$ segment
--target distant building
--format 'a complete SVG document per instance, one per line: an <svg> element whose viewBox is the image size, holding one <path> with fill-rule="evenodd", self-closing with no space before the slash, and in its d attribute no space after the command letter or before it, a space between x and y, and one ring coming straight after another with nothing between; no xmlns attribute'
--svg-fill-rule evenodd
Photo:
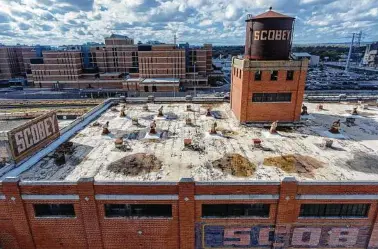
<svg viewBox="0 0 378 249"><path fill-rule="evenodd" d="M105 39L105 45L98 46L77 46L63 47L56 51L50 51L45 53L42 60L33 61L32 68L35 87L84 88L103 88L114 89L121 88L131 91L174 91L185 88L202 87L209 87L208 78L212 71L212 44L206 44L202 47L190 48L188 44L182 47L171 44L141 44L135 45L133 39L126 36L113 34ZM147 81L144 79L153 79ZM164 83L161 79L165 79Z"/></svg>
<svg viewBox="0 0 378 249"><path fill-rule="evenodd" d="M3 46L1 47L0 48L0 81L6 82L10 79L18 77L21 77L24 72L25 72L24 68L25 68L24 62L22 56L22 47L12 46Z"/></svg>
<svg viewBox="0 0 378 249"><path fill-rule="evenodd" d="M367 45L365 53L363 59L363 65L366 66L376 68L378 67L378 42L375 42L375 43Z"/></svg>
<svg viewBox="0 0 378 249"><path fill-rule="evenodd" d="M105 38L105 45L111 45L115 46L120 45L132 45L134 44L134 40L133 39L123 35L112 34L110 37Z"/></svg>
<svg viewBox="0 0 378 249"><path fill-rule="evenodd" d="M8 86L10 81L13 84L24 84L26 78L32 80L31 73L31 69L30 60L37 57L41 56L41 51L48 49L48 47L38 46L33 47L25 46L0 46L0 80L4 86Z"/></svg>
<svg viewBox="0 0 378 249"><path fill-rule="evenodd" d="M151 41L147 41L146 44L151 45L158 45L165 44L160 42L160 41L153 40L149 40Z"/></svg>
<svg viewBox="0 0 378 249"><path fill-rule="evenodd" d="M320 61L320 56L314 55L308 54L310 53L302 52L294 52L296 53L292 53L293 58L297 60L301 60L305 58L309 60L309 65L312 66L318 66Z"/></svg>

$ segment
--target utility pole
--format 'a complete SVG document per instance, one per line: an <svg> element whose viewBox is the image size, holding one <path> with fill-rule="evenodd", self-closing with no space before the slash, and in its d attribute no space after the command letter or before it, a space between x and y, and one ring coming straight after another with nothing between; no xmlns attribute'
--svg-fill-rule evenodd
<svg viewBox="0 0 378 249"><path fill-rule="evenodd" d="M355 36L355 32L354 34L353 32L352 39L349 50L347 61L346 60L345 72L348 72L349 71L350 61L352 53L354 41Z"/></svg>
<svg viewBox="0 0 378 249"><path fill-rule="evenodd" d="M361 46L362 35L362 31L361 31L355 36L357 36L356 40L358 41L355 44L356 48L358 48L358 50ZM359 65L362 63L362 58L360 56L359 50L360 51L359 49L358 52L356 55L357 55L356 58L355 64L358 66Z"/></svg>
<svg viewBox="0 0 378 249"><path fill-rule="evenodd" d="M194 62L194 97L197 97L196 90L196 62Z"/></svg>

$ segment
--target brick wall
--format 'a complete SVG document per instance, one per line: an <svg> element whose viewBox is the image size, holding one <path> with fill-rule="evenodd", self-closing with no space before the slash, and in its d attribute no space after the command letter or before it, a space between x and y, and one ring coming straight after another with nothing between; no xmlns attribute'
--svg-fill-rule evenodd
<svg viewBox="0 0 378 249"><path fill-rule="evenodd" d="M233 63L232 70L232 78L231 97L232 109L236 116L240 122L282 121L288 122L299 121L301 110L307 73L307 63L299 61L276 61L271 62L261 61L254 61L253 64L248 64L249 61L238 61L239 63ZM291 102L252 102L252 97L254 93L291 93ZM272 70L278 71L278 76L276 81L272 81L270 76ZM288 70L294 71L294 76L293 80L286 80ZM257 71L262 72L261 80L256 81L254 76Z"/></svg>
<svg viewBox="0 0 378 249"><path fill-rule="evenodd" d="M0 249L47 248L79 248L172 249L238 248L361 248L378 249L377 205L378 201L378 182L369 183L347 182L342 183L306 182L298 182L293 178L286 178L281 182L259 182L217 183L195 182L191 179L183 179L179 182L128 183L124 182L94 182L92 178L81 179L77 182L19 182L17 178L6 178L0 185ZM367 218L299 218L300 205L306 203L350 203L371 204ZM250 204L259 203L270 204L270 215L265 218L210 218L202 217L202 204L224 204L227 203L239 203ZM105 218L104 204L172 204L172 218ZM74 205L76 218L35 218L33 205L38 203L60 204L69 203Z"/></svg>

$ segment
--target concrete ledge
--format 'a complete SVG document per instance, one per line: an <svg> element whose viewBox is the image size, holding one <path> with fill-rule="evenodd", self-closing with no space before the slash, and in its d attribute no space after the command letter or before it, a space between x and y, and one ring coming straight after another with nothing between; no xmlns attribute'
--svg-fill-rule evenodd
<svg viewBox="0 0 378 249"><path fill-rule="evenodd" d="M95 199L98 200L178 200L178 195L115 195L97 194L99 195L95 195Z"/></svg>
<svg viewBox="0 0 378 249"><path fill-rule="evenodd" d="M159 185L178 185L178 182L141 182L136 182L136 181L131 182L113 181L96 181L95 180L94 185L101 185L99 186L108 185L147 185L145 186L152 185L154 186Z"/></svg>
<svg viewBox="0 0 378 249"><path fill-rule="evenodd" d="M22 186L34 186L47 185L45 186L52 185L77 185L77 182L75 181L49 181L43 180L45 181L20 181L19 185Z"/></svg>
<svg viewBox="0 0 378 249"><path fill-rule="evenodd" d="M79 195L31 195L25 194L20 197L24 200L80 200Z"/></svg>
<svg viewBox="0 0 378 249"><path fill-rule="evenodd" d="M279 199L279 195L195 195L195 200L277 200Z"/></svg>
<svg viewBox="0 0 378 249"><path fill-rule="evenodd" d="M378 185L378 181L350 181L346 182L338 181L334 182L336 181L298 181L298 185Z"/></svg>
<svg viewBox="0 0 378 249"><path fill-rule="evenodd" d="M378 200L378 195L371 195L361 194L357 194L349 195L342 194L338 195L297 195L296 198L298 200Z"/></svg>
<svg viewBox="0 0 378 249"><path fill-rule="evenodd" d="M277 181L259 181L241 182L226 182L228 181L220 182L212 182L208 181L210 182L195 182L195 185L224 185L233 185L231 186L240 185L244 185L242 186L249 185L251 186L256 185L280 185L281 182Z"/></svg>

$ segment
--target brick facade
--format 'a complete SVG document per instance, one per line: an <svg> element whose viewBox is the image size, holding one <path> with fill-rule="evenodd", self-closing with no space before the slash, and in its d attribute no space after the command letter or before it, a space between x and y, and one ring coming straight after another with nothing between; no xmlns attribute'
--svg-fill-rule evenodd
<svg viewBox="0 0 378 249"><path fill-rule="evenodd" d="M13 47L4 46L0 46L0 80L8 80L12 78L21 77L25 72L25 67L23 57L23 51L29 49L27 48L17 46Z"/></svg>
<svg viewBox="0 0 378 249"><path fill-rule="evenodd" d="M191 179L183 179L179 182L130 183L126 182L94 182L92 178L81 179L77 182L21 182L16 178L8 178L0 182L0 249L83 248L170 249L240 248L361 248L378 249L377 223L378 182L359 182L298 182L293 178L286 178L281 182L261 182L217 183L195 182ZM371 204L366 218L299 218L300 205L306 203L352 203ZM248 204L259 203L270 204L270 215L265 218L202 218L201 204L224 204L226 203L241 203ZM104 204L172 204L172 218L105 218ZM74 204L76 218L35 218L33 205L38 203Z"/></svg>
<svg viewBox="0 0 378 249"><path fill-rule="evenodd" d="M233 111L238 120L243 123L248 122L280 121L289 122L299 121L304 94L308 63L308 60L298 61L252 61L244 59L233 58L232 68L231 105ZM291 100L283 102L252 102L253 93L291 93ZM271 73L276 70L278 74L277 80L271 81ZM287 79L287 71L293 71L294 75L292 80ZM255 80L255 72L261 72L261 80Z"/></svg>

